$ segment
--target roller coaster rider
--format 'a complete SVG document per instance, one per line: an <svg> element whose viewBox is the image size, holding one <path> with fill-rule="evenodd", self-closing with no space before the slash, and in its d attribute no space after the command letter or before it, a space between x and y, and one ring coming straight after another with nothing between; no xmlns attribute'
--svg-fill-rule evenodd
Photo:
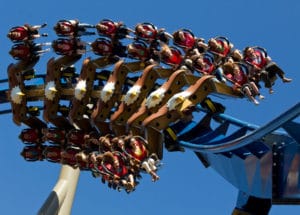
<svg viewBox="0 0 300 215"><path fill-rule="evenodd" d="M97 38L91 45L92 50L96 55L105 56L112 57L110 56L119 57L127 57L127 47L123 45L122 44L119 40L115 40L113 41L109 39L105 38Z"/></svg>
<svg viewBox="0 0 300 215"><path fill-rule="evenodd" d="M20 138L22 142L27 143L35 144L42 143L44 142L41 131L37 128L27 128L22 130L19 136L19 140Z"/></svg>
<svg viewBox="0 0 300 215"><path fill-rule="evenodd" d="M66 164L72 166L74 168L78 167L76 155L77 154L81 152L81 149L78 147L71 146L67 146L66 148L61 151L61 158L60 162L63 164Z"/></svg>
<svg viewBox="0 0 300 215"><path fill-rule="evenodd" d="M76 20L60 20L55 24L54 29L54 30L58 36L69 37L79 37L85 35L94 35L97 33L93 32L87 31L87 28L95 28L95 25L93 25L85 23L80 23L79 20L75 19Z"/></svg>
<svg viewBox="0 0 300 215"><path fill-rule="evenodd" d="M16 60L18 60L29 61L37 59L43 54L51 50L49 49L51 48L43 49L43 45L44 46L50 45L50 43L33 43L21 42L14 44L9 52L9 54Z"/></svg>
<svg viewBox="0 0 300 215"><path fill-rule="evenodd" d="M161 45L161 43L168 44L171 39L173 39L173 35L172 35L169 33L163 28L158 29L156 26L151 23L145 22L141 23L140 23L135 26L135 40L141 40L149 44L149 48L154 50L154 49L158 50Z"/></svg>
<svg viewBox="0 0 300 215"><path fill-rule="evenodd" d="M112 39L113 40L120 40L125 38L129 38L131 39L130 33L133 33L134 31L126 26L123 22L115 22L109 19L104 19L100 21L96 26L97 31L100 36L104 36Z"/></svg>
<svg viewBox="0 0 300 215"><path fill-rule="evenodd" d="M32 146L28 146L24 147L20 154L26 161L42 161L44 160L43 149L44 151L44 146L42 145L34 145Z"/></svg>
<svg viewBox="0 0 300 215"><path fill-rule="evenodd" d="M181 47L185 52L194 48L195 46L196 41L196 37L194 35L190 30L186 29L180 29L176 31L172 34L173 36L173 43L177 46Z"/></svg>
<svg viewBox="0 0 300 215"><path fill-rule="evenodd" d="M24 26L16 26L10 29L9 34L8 32L7 37L13 42L31 41L35 39L42 37L40 36L45 37L49 35L46 33L40 34L39 31L40 28L44 28L47 24L45 23L41 25L34 25L34 26L27 24L22 25Z"/></svg>
<svg viewBox="0 0 300 215"><path fill-rule="evenodd" d="M252 102L257 105L260 103L255 99L255 95L259 97L259 99L264 99L264 96L261 95L259 91L258 87L255 82L254 82L249 79L249 75L248 68L245 64L226 62L222 67L224 71L224 73L228 80L233 83L233 89L235 90L239 90Z"/></svg>
<svg viewBox="0 0 300 215"><path fill-rule="evenodd" d="M292 81L292 79L285 77L285 72L273 61L264 48L259 47L255 46L257 47L246 47L243 52L245 62L252 66L252 76L257 78L256 82L259 82L261 80L265 83L265 87L269 89L269 93L273 93L274 92L272 88L278 75L281 78L284 83L288 83Z"/></svg>
<svg viewBox="0 0 300 215"><path fill-rule="evenodd" d="M41 131L43 135L42 138L45 141L47 141L54 144L59 144L63 145L66 141L65 139L66 131L64 129L56 128L57 127L54 127L50 128L42 128Z"/></svg>
<svg viewBox="0 0 300 215"><path fill-rule="evenodd" d="M154 155L149 155L149 152L147 148L147 141L141 137L139 136L134 136L128 135L124 140L124 150L126 154L129 158L130 162L132 162L131 166L136 166L136 164L139 168L143 168L147 173L151 175L153 183L154 182L160 179L156 172L157 170L157 166L159 162L158 157L153 154Z"/></svg>
<svg viewBox="0 0 300 215"><path fill-rule="evenodd" d="M52 43L52 47L56 54L61 55L71 56L72 55L81 55L85 53L86 53L86 43L82 41L78 38L61 38L54 40Z"/></svg>
<svg viewBox="0 0 300 215"><path fill-rule="evenodd" d="M57 163L59 163L61 160L61 153L63 149L63 147L58 145L48 145L47 147L46 145L43 151L43 154L46 160L50 162Z"/></svg>
<svg viewBox="0 0 300 215"><path fill-rule="evenodd" d="M136 184L133 173L130 170L126 165L126 159L121 153L117 151L112 151L114 152L107 152L103 153L102 166L105 172L109 173L114 179L115 177L115 182L120 186L125 188L127 192L131 191L135 188Z"/></svg>

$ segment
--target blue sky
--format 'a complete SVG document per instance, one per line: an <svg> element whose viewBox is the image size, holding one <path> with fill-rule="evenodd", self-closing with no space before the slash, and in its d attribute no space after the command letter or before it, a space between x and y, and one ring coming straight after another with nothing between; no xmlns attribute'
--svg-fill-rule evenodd
<svg viewBox="0 0 300 215"><path fill-rule="evenodd" d="M7 66L13 61L8 52L12 44L6 37L8 30L15 25L21 25L25 23L36 24L47 22L49 26L42 30L49 33L49 38L39 40L49 42L56 38L52 29L53 25L60 19L72 19L77 18L83 22L95 24L105 17L118 21L123 21L127 26L133 28L138 22L151 22L159 27L164 27L169 33L181 28L190 28L196 36L208 39L212 37L221 35L229 38L236 48L241 49L249 45L258 45L266 48L270 56L285 70L288 77L293 78L293 82L289 84L283 84L279 79L274 87L275 93L271 95L263 88L262 93L266 98L258 107L245 100L220 100L227 107L226 114L259 125L263 125L299 101L299 53L300 47L299 40L300 2L295 0L269 0L265 1L259 0L246 1L242 0L188 1L131 1L78 1L23 1L19 0L11 1L6 0L1 3L0 36L1 56L0 67L0 79L5 79ZM89 173L81 173L72 212L74 215L95 213L126 214L136 215L141 213L145 215L156 214L210 214L215 215L230 214L235 205L237 196L237 189L227 182L211 168L205 169L192 152L188 151L184 153L165 153L163 162L164 166L159 172L161 179L154 184L148 175L144 175L143 179L135 192L129 195L124 192L118 192L111 190L97 179L92 178ZM32 163L25 162L19 154L24 145L20 142L17 136L25 126L18 126L13 123L11 115L1 115L0 136L1 141L0 162L1 175L0 180L0 206L2 214L35 214L42 204L55 184L61 166L46 162ZM300 206L273 206L270 215L295 214L300 212ZM47 59L56 55L52 52L43 55L35 69L40 73L45 73ZM94 41L94 37L85 37L85 41ZM9 106L2 105L1 109Z"/></svg>

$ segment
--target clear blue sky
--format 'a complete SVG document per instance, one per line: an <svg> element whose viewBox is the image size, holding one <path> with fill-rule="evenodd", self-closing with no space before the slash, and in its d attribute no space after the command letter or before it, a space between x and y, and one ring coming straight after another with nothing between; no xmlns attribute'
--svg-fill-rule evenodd
<svg viewBox="0 0 300 215"><path fill-rule="evenodd" d="M160 27L164 27L169 33L181 28L190 28L196 36L208 39L215 36L222 35L228 37L238 50L250 45L257 45L265 47L270 55L286 72L288 77L293 78L293 82L289 84L283 84L279 79L274 87L275 93L271 95L263 88L262 93L267 98L257 107L246 100L221 100L227 108L226 113L240 119L259 125L263 125L299 101L299 68L300 32L299 28L300 14L300 2L296 0L288 0L284 1L276 0L258 0L246 1L242 0L188 1L99 1L95 0L73 1L66 0L62 1L25 1L21 0L1 2L0 37L1 54L0 67L0 79L6 78L7 65L14 61L8 54L11 44L6 35L10 27L26 23L37 24L47 22L49 26L42 30L49 33L49 39L44 39L39 41L50 41L56 38L52 29L53 25L60 19L70 19L77 18L83 22L95 24L103 18L110 18L117 21L121 21L133 28L137 22L151 22ZM136 215L171 214L175 215L188 214L207 214L216 215L231 214L236 202L237 194L237 189L227 182L211 168L205 169L192 152L188 151L184 153L170 153L166 152L163 160L164 166L159 172L161 179L154 184L148 175L144 175L143 179L135 191L129 195L124 192L118 192L110 189L94 178L88 173L81 174L75 199L72 214L76 215L87 214L127 214ZM24 145L20 142L17 136L25 126L19 127L13 123L11 115L2 115L0 121L0 137L1 141L0 160L1 175L0 180L0 202L1 214L36 214L56 182L60 169L59 165L45 162L33 163L25 162L19 154ZM300 214L300 206L273 206L270 215L295 214ZM37 72L45 73L47 59L56 55L52 52L44 55L36 67ZM87 41L94 41L94 37L85 37Z"/></svg>

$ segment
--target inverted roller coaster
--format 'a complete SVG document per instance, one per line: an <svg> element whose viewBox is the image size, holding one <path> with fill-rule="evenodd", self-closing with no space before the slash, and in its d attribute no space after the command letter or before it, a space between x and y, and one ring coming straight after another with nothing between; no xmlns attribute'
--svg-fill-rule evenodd
<svg viewBox="0 0 300 215"><path fill-rule="evenodd" d="M237 188L239 192L239 197L233 214L268 214L272 204L300 204L299 166L300 148L299 124L296 120L300 113L300 102L275 119L263 126L253 125L224 114L225 108L222 104L213 101L209 96L217 96L242 99L247 95L249 100L256 102L255 98L250 96L245 89L250 86L249 81L244 85L234 79L234 73L225 66L225 62L229 62L241 70L248 70L251 65L236 57L235 52L226 38L218 37L214 39L225 48L222 53L218 53L211 47L206 47L203 39L196 38L191 31L182 28L171 35L157 28L150 23L142 23L133 30L120 23L104 20L95 26L66 20L61 20L54 28L60 38L50 43L36 44L34 41L41 36L38 31L42 26L37 27L25 37L12 39L13 32L21 29L25 26L12 28L9 36L15 44L10 53L17 61L8 66L7 72L8 78L0 82L8 84L8 88L0 90L0 104L11 103L11 109L1 110L0 114L12 114L13 122L17 125L27 125L27 129L22 130L20 138L26 145L21 153L26 161L40 161L45 160L63 165L61 175L53 190L60 197L58 205L54 204L52 192L40 210L40 214L66 214L70 212L77 181L80 171L90 171L93 177L101 177L103 182L113 189L133 192L138 184L142 173L149 173L154 181L159 180L158 171L165 147L169 152L176 151L192 150L205 167L211 167ZM59 56L48 59L46 75L35 72L35 66L46 51L41 48L50 44ZM86 43L80 40L81 36L97 34L93 32L88 32L87 28L96 28L99 36L93 43ZM206 71L195 63L200 58L205 61ZM197 47L198 53L190 54L196 43L201 43L205 45ZM85 57L89 46L96 57ZM61 22L65 22L71 28L65 31L60 26ZM125 46L121 43L123 39L134 41ZM84 55L80 72L75 71ZM192 116L196 113L200 114L199 120ZM21 47L23 52L13 52ZM134 153L137 146L141 153ZM24 56L25 48L30 49ZM114 161L119 163L116 170ZM217 73L221 67L223 74ZM175 46L170 46L171 40Z"/></svg>

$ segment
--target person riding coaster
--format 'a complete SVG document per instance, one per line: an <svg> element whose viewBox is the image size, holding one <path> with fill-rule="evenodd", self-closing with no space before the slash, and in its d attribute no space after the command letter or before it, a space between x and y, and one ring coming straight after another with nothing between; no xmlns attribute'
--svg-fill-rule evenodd
<svg viewBox="0 0 300 215"><path fill-rule="evenodd" d="M43 145L35 145L33 146L28 146L24 147L21 153L19 154L27 161L31 161L29 162L36 161L43 161L45 157L44 157L43 153L44 147Z"/></svg>
<svg viewBox="0 0 300 215"><path fill-rule="evenodd" d="M54 29L54 30L58 36L64 36L79 37L85 35L95 35L95 32L91 32L87 31L87 28L95 28L95 26L93 25L88 24L84 23L80 23L79 20L60 20L55 24Z"/></svg>
<svg viewBox="0 0 300 215"><path fill-rule="evenodd" d="M76 154L81 152L81 150L80 148L75 146L70 145L61 151L61 158L60 162L63 164L66 164L72 166L74 168L78 167L77 161Z"/></svg>
<svg viewBox="0 0 300 215"><path fill-rule="evenodd" d="M234 85L232 86L233 90L239 90L251 101L258 106L259 102L255 99L255 96L259 96L260 100L264 98L265 97L261 95L257 86L253 81L249 80L249 73L247 65L243 63L234 63L228 62L223 65L224 74L227 80L231 82Z"/></svg>
<svg viewBox="0 0 300 215"><path fill-rule="evenodd" d="M86 133L83 130L73 129L69 131L66 135L66 141L68 145L71 145L81 147L79 148L84 148L84 144L85 138Z"/></svg>
<svg viewBox="0 0 300 215"><path fill-rule="evenodd" d="M7 35L7 36L11 41L15 43L20 42L27 41L31 41L40 37L45 37L49 35L46 33L41 34L39 33L39 29L44 27L48 24L37 25L33 26L28 24L24 24L23 26L18 26L12 27Z"/></svg>
<svg viewBox="0 0 300 215"><path fill-rule="evenodd" d="M52 128L42 128L41 133L42 131L43 137L41 138L45 141L48 141L49 143L56 144L63 144L67 141L65 139L66 131L63 129L58 128L54 127L50 127Z"/></svg>
<svg viewBox="0 0 300 215"><path fill-rule="evenodd" d="M42 134L40 130L36 128L27 128L22 130L19 136L19 139L21 139L21 141L27 144L36 144L43 143L44 141L42 137Z"/></svg>
<svg viewBox="0 0 300 215"><path fill-rule="evenodd" d="M59 163L61 160L61 155L62 147L57 145L48 145L50 146L45 146L45 149L43 151L43 155L47 161L54 163Z"/></svg>
<svg viewBox="0 0 300 215"><path fill-rule="evenodd" d="M75 158L77 163L76 166L81 170L88 171L92 171L93 174L93 170L95 167L95 160L92 159L92 158L94 154L93 152L89 152L84 150L81 150L81 151L75 154Z"/></svg>
<svg viewBox="0 0 300 215"><path fill-rule="evenodd" d="M53 41L52 43L52 47L56 54L61 55L69 55L67 56L76 55L81 55L85 53L86 53L86 43L77 38L60 38L58 39Z"/></svg>
<svg viewBox="0 0 300 215"><path fill-rule="evenodd" d="M18 60L29 61L38 59L41 55L51 50L49 49L51 48L43 49L43 46L47 46L51 44L49 43L29 43L21 42L14 44L9 52L9 54L16 60Z"/></svg>
<svg viewBox="0 0 300 215"><path fill-rule="evenodd" d="M180 50L174 46L168 47L170 46L164 46L161 48L160 55L160 61L165 64L175 68L177 68L182 64L184 60L182 54Z"/></svg>
<svg viewBox="0 0 300 215"><path fill-rule="evenodd" d="M109 37L110 38L114 40L118 40L126 38L131 38L129 35L130 32L135 32L131 29L126 27L126 25L121 22L115 22L109 19L103 19L96 25L97 33L101 36Z"/></svg>
<svg viewBox="0 0 300 215"><path fill-rule="evenodd" d="M220 66L216 66L213 54L209 52L205 52L205 53L193 56L191 57L193 67L195 71L199 72L201 76L206 75L212 75L216 76L217 80L225 83L226 81L226 80L223 75L223 71Z"/></svg>
<svg viewBox="0 0 300 215"><path fill-rule="evenodd" d="M133 173L126 163L127 163L127 159L121 152L115 151L112 152L108 151L103 154L103 157L101 163L103 170L115 179L115 183L126 190L128 193L134 190L137 184Z"/></svg>
<svg viewBox="0 0 300 215"><path fill-rule="evenodd" d="M214 55L214 62L216 65L220 65L225 62L228 57L230 57L231 53L232 53L233 45L226 37L220 36L219 36L209 39L208 44L204 43L201 39L198 43L197 41L197 47L204 50L204 52L208 52Z"/></svg>
<svg viewBox="0 0 300 215"><path fill-rule="evenodd" d="M111 55L112 53L112 45L111 41L105 38L98 38L91 44L92 50L96 55L107 56Z"/></svg>
<svg viewBox="0 0 300 215"><path fill-rule="evenodd" d="M147 42L151 42L151 41L156 39L157 35L157 27L151 23L145 22L141 23L140 23L135 26L135 34L137 38L143 40Z"/></svg>
<svg viewBox="0 0 300 215"><path fill-rule="evenodd" d="M149 155L149 152L147 148L148 143L145 139L140 136L135 136L129 135L119 138L115 139L116 143L123 153L128 157L129 157L130 167L131 165L134 170L134 172L138 172L141 170L146 172L151 175L153 183L154 182L158 180L159 180L159 177L156 173L158 169L161 165L159 160L157 156L154 154Z"/></svg>
<svg viewBox="0 0 300 215"><path fill-rule="evenodd" d="M94 54L102 56L113 56L115 55L119 57L126 57L127 55L126 50L126 46L123 46L120 42L116 41L117 42L112 42L111 40L104 38L97 38L91 45L92 50L94 53Z"/></svg>
<svg viewBox="0 0 300 215"><path fill-rule="evenodd" d="M141 41L133 41L132 43L127 46L127 51L129 59L130 58L139 60L144 61L150 58L150 52L147 45L143 42Z"/></svg>
<svg viewBox="0 0 300 215"><path fill-rule="evenodd" d="M91 172L93 177L96 178L100 177L101 178L101 182L104 184L107 182L109 188L118 189L116 190L121 191L123 187L122 188L119 181L119 177L117 177L106 169L102 164L103 156L103 154L98 154L98 152L91 152L93 153L89 153L87 161L88 160L89 160L91 164L90 167Z"/></svg>
<svg viewBox="0 0 300 215"><path fill-rule="evenodd" d="M212 54L208 53L206 53L198 55L193 58L192 57L193 67L195 70L203 75L211 75L214 71L216 68L214 62L214 58Z"/></svg>
<svg viewBox="0 0 300 215"><path fill-rule="evenodd" d="M209 51L218 56L222 58L226 58L230 52L233 47L233 46L226 37L221 36L217 36L219 37L212 38L208 41Z"/></svg>
<svg viewBox="0 0 300 215"><path fill-rule="evenodd" d="M285 76L285 72L273 61L270 56L268 56L266 49L262 48L258 46L252 46L254 47L247 46L243 51L244 58L243 60L251 67L250 74L252 80L257 84L261 81L263 81L265 85L265 87L269 89L269 93L273 93L274 92L272 88L272 87L275 83L277 76L281 78L283 82L284 83L288 83L292 81L292 79L288 78Z"/></svg>
<svg viewBox="0 0 300 215"><path fill-rule="evenodd" d="M194 47L196 40L195 36L194 35L190 30L186 29L179 29L173 33L173 41L174 45L175 45L184 49L192 49Z"/></svg>

